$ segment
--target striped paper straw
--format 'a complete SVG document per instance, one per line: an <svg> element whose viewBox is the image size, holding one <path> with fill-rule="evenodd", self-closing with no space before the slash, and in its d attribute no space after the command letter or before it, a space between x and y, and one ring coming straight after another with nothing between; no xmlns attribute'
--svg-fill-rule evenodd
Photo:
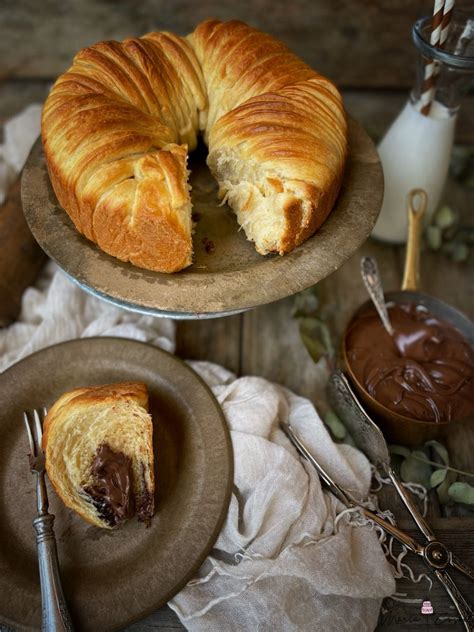
<svg viewBox="0 0 474 632"><path fill-rule="evenodd" d="M443 12L443 16L441 26L441 30L439 46L443 48L445 44L449 34L450 24L453 9L454 5L454 0L445 0Z"/></svg>
<svg viewBox="0 0 474 632"><path fill-rule="evenodd" d="M443 11L443 16L441 26L441 30L439 44L439 48L444 48L447 39L449 34L451 18L454 5L454 0L445 0L445 3ZM441 64L434 62L433 85L433 98L434 95L437 78L440 73L441 69Z"/></svg>
<svg viewBox="0 0 474 632"><path fill-rule="evenodd" d="M428 116L434 96L435 74L435 69L436 65L433 60L425 64L424 74L424 78L421 91L420 103L421 107L421 114ZM435 47L439 46L441 37L443 16L445 0L435 0L434 5L432 23L432 30L430 38L430 44Z"/></svg>

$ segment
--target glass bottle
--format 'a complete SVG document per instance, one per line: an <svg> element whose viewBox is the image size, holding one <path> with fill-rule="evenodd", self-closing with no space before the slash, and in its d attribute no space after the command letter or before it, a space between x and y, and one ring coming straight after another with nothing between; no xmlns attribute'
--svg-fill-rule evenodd
<svg viewBox="0 0 474 632"><path fill-rule="evenodd" d="M402 243L406 242L407 228L406 197L410 189L423 188L428 194L428 204L425 220L429 220L438 205L447 176L454 137L455 125L461 99L468 91L474 82L474 21L458 15L451 23L449 36L443 49L434 47L429 43L431 28L431 18L427 17L416 21L412 31L413 40L417 49L417 79L408 101L379 144L378 149L384 172L385 187L382 209L372 234L377 239L393 243ZM436 78L433 101L428 115L422 114L420 101L426 64L435 61Z"/></svg>

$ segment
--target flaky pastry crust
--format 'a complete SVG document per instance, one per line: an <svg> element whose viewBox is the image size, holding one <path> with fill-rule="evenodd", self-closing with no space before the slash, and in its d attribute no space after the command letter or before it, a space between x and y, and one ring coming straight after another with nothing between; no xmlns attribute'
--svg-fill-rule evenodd
<svg viewBox="0 0 474 632"><path fill-rule="evenodd" d="M45 103L42 120L42 138L50 179L59 201L81 233L111 255L152 271L175 272L192 263L192 239L191 202L188 181L187 156L195 147L200 133L209 147L208 165L219 183L219 195L232 207L246 234L261 254L290 252L315 232L330 212L340 189L347 151L347 127L341 96L333 84L299 59L283 43L238 21L205 20L186 38L163 32L125 40L102 42L78 52L69 71L59 77Z"/></svg>

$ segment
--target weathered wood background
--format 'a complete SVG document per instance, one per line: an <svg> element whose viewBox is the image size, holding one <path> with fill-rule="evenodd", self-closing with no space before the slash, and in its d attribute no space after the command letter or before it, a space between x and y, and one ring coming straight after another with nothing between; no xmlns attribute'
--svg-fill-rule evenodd
<svg viewBox="0 0 474 632"><path fill-rule="evenodd" d="M67 67L78 49L103 39L120 39L158 29L166 29L185 34L206 17L242 19L281 38L304 59L336 82L343 92L347 109L360 121L374 138L380 137L400 109L414 80L415 54L410 31L414 20L431 12L431 0L79 0L0 0L0 123L29 103L43 100L52 82ZM224 365L238 374L260 375L283 384L314 401L317 372L298 335L297 323L291 318L292 298L236 316L210 321L180 323L178 327L178 352L182 357L210 360ZM386 289L398 289L402 278L403 248L389 247L369 241L348 263L319 286L324 305L330 310L335 334L340 335L351 313L367 297L358 273L359 258L366 253L377 256ZM422 282L425 290L444 299L474 317L474 256L461 266L451 263L442 255L425 252L422 258ZM441 509L435 500L430 507L430 519L441 538L469 563L474 564L474 522L472 518L450 517L452 510ZM404 605L386 601L380 620L380 630L420 630L430 626L428 620L419 616L420 604ZM450 436L448 443L455 467L472 470L473 431L466 428ZM178 629L182 627L172 612L163 608L145 620L128 628L129 632ZM464 103L457 125L457 142L474 144L474 97L467 97ZM445 191L445 200L464 211L472 225L473 194L452 181ZM393 508L405 528L412 526L394 493L388 490L380 498L381 506ZM436 585L430 595L438 614L453 615L453 611L441 588ZM427 587L400 581L399 590L414 599L427 596ZM462 625L446 621L432 628L438 630L462 631ZM471 598L474 592L466 581L459 582ZM457 0L457 7L473 6L469 0ZM422 563L414 562L414 567L420 572Z"/></svg>
<svg viewBox="0 0 474 632"><path fill-rule="evenodd" d="M80 48L105 39L122 39L129 36L138 36L153 30L169 30L183 34L192 31L198 22L208 17L223 19L241 19L280 38L312 66L335 81L344 92L348 110L376 136L380 135L399 110L415 77L415 50L411 40L411 27L416 19L431 12L432 0L123 0L1 0L0 5L0 81L0 100L5 104L1 114L11 114L19 104L43 99L51 82L68 67L74 55ZM474 141L474 98L469 98L461 113L458 123L458 138L464 142ZM457 8L469 7L470 0L457 0Z"/></svg>

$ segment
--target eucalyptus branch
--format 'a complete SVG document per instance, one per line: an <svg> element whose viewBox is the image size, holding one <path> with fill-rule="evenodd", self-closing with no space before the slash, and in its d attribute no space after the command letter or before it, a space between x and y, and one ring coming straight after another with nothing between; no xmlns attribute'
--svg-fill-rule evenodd
<svg viewBox="0 0 474 632"><path fill-rule="evenodd" d="M411 458L421 462L435 466L438 469L443 469L455 472L462 475L474 478L474 473L471 473L464 471L442 464L436 462L428 459L424 459L415 455L412 452Z"/></svg>

